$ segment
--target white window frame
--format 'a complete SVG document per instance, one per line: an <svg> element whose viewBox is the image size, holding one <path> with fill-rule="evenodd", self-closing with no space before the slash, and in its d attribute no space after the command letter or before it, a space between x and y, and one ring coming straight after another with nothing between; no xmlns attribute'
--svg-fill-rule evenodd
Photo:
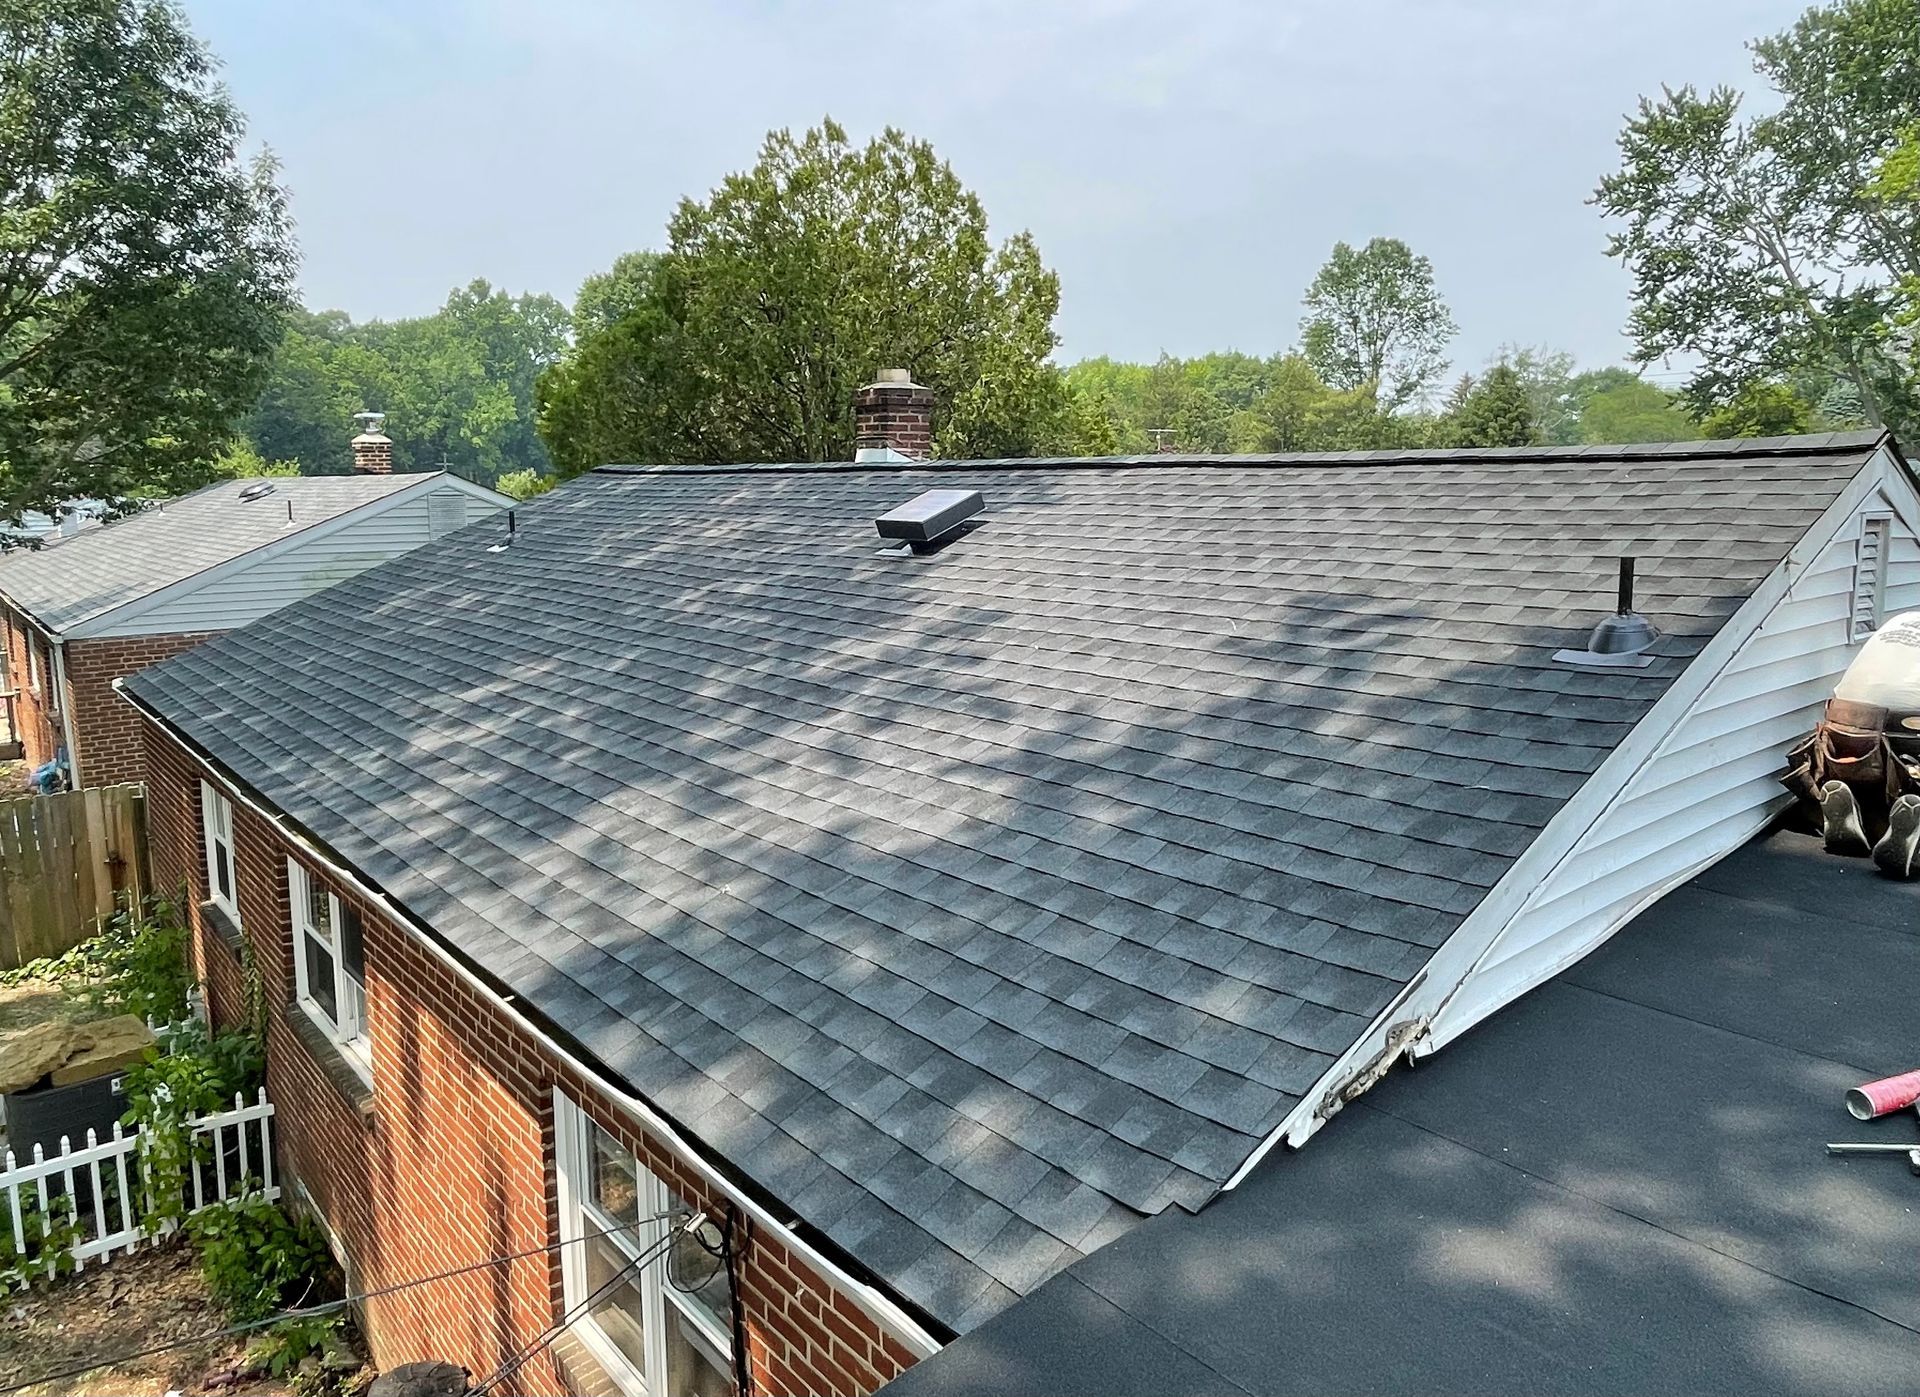
<svg viewBox="0 0 1920 1397"><path fill-rule="evenodd" d="M208 901L227 915L237 929L241 925L238 898L238 869L231 802L207 781L201 783L203 834ZM219 858L225 856L228 890L223 895L219 873Z"/></svg>
<svg viewBox="0 0 1920 1397"><path fill-rule="evenodd" d="M1856 553L1851 605L1849 640L1855 642L1863 641L1878 630L1884 619L1886 580L1892 543L1892 515L1884 511L1862 514L1856 542ZM1868 565L1867 552L1869 538L1876 544L1876 555L1872 561L1871 594L1864 599L1861 595L1861 572Z"/></svg>
<svg viewBox="0 0 1920 1397"><path fill-rule="evenodd" d="M38 698L43 692L43 666L40 641L31 629L24 631L25 644L29 666L29 680L31 693Z"/></svg>
<svg viewBox="0 0 1920 1397"><path fill-rule="evenodd" d="M315 882L312 874L295 859L287 859L290 916L297 1000L302 1010L318 1025L364 1078L371 1079L371 1046L367 1031L364 986L348 974L342 942L343 914L348 911L330 888L324 890L330 912L326 929L314 925L309 912L312 892L326 886ZM331 1014L314 993L309 970L308 939L326 950L333 968L332 992L336 1012Z"/></svg>
<svg viewBox="0 0 1920 1397"><path fill-rule="evenodd" d="M556 1089L554 1118L563 1286L563 1313L570 1313L592 1295L586 1280L585 1240L606 1232L628 1259L637 1259L659 1243L683 1217L662 1218L676 1202L668 1186L622 1146L622 1151L633 1160L638 1187L638 1227L608 1216L592 1201L590 1173L595 1122L574 1101ZM574 1320L571 1330L625 1397L668 1397L667 1307L691 1325L696 1339L708 1350L707 1358L732 1379L736 1369L732 1333L717 1326L705 1309L667 1283L667 1259L661 1255L629 1276L642 1295L642 1319L647 1372L640 1372L590 1313Z"/></svg>

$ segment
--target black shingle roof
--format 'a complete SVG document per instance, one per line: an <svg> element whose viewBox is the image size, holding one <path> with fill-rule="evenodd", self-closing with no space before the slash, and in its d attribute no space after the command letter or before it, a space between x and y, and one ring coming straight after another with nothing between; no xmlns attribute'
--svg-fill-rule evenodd
<svg viewBox="0 0 1920 1397"><path fill-rule="evenodd" d="M1920 1030L1920 886L1882 878L1868 862L1824 855L1817 837L1776 830L1670 893L1601 948L1410 1072L1393 1072L1297 1153L1285 1152L1198 1216L1166 1215L1066 1271L883 1390L887 1397L1071 1397L1397 1393L1606 1397L1619 1393L1912 1394L1920 1367L1920 1288L1913 1284L1920 1220L1904 1159L1831 1159L1821 1143L1836 1139L1920 1145L1911 1111L1856 1123L1841 1106L1848 1087L1912 1067Z"/></svg>
<svg viewBox="0 0 1920 1397"><path fill-rule="evenodd" d="M1856 436L1665 448L1215 461L597 473L524 510L512 549L483 527L400 559L130 680L136 696L405 904L644 1095L940 1323L963 1331L1149 1213L1205 1201L1416 971L1870 456L1875 438ZM1553 664L1611 604L1619 554L1640 557L1641 605L1667 631L1651 669L1592 672ZM933 483L983 489L985 526L934 556L882 551L871 519Z"/></svg>

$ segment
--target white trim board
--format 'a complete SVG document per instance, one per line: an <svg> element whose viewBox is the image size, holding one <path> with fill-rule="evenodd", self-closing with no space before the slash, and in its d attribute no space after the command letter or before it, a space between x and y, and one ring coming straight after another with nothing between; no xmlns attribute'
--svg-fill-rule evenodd
<svg viewBox="0 0 1920 1397"><path fill-rule="evenodd" d="M1884 445L1860 470L1626 737L1546 826L1428 962L1415 992L1404 995L1328 1068L1271 1135L1228 1180L1222 1191L1236 1187L1280 1140L1298 1148L1341 1108L1341 1090L1375 1076L1404 1052L1420 1057L1479 1019L1565 967L1533 965L1525 983L1502 986L1494 1002L1453 1004L1485 957L1547 880L1581 848L1601 819L1670 740L1681 723L1807 573L1817 569L1822 554L1875 498L1905 499L1908 513L1920 507L1905 469ZM1660 893L1736 848L1764 825L1769 811L1715 829L1686 868L1661 880L1657 889L1623 902L1601 936L1584 946L1579 955L1596 947ZM1846 622L1842 614L1835 621L1837 640Z"/></svg>
<svg viewBox="0 0 1920 1397"><path fill-rule="evenodd" d="M75 624L61 634L68 639L112 638L127 634L126 626L143 615L294 550L303 548L449 486L498 509L514 507L508 498L445 471L421 473L416 482L314 524L295 528L292 532Z"/></svg>

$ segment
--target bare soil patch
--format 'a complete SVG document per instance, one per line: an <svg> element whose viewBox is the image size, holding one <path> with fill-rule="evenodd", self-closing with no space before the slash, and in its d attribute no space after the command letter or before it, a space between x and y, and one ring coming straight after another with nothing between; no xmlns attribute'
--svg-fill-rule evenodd
<svg viewBox="0 0 1920 1397"><path fill-rule="evenodd" d="M217 1332L225 1323L205 1287L192 1251L180 1242L143 1250L56 1282L51 1288L0 1299L0 1385L31 1381L25 1397L156 1397L176 1391L186 1394L223 1393L231 1397L261 1397L286 1391L286 1383L249 1379L234 1382L245 1345L238 1337L198 1343L141 1358L121 1358L142 1349ZM88 1373L36 1382L40 1377L94 1362L107 1364Z"/></svg>

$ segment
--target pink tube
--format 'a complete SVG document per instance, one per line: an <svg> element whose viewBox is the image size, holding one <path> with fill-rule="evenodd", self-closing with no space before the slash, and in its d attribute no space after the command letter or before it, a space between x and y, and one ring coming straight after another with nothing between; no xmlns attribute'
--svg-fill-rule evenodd
<svg viewBox="0 0 1920 1397"><path fill-rule="evenodd" d="M1896 1076L1867 1083L1846 1092L1846 1108L1855 1117L1862 1120L1872 1119L1920 1102L1920 1069Z"/></svg>

